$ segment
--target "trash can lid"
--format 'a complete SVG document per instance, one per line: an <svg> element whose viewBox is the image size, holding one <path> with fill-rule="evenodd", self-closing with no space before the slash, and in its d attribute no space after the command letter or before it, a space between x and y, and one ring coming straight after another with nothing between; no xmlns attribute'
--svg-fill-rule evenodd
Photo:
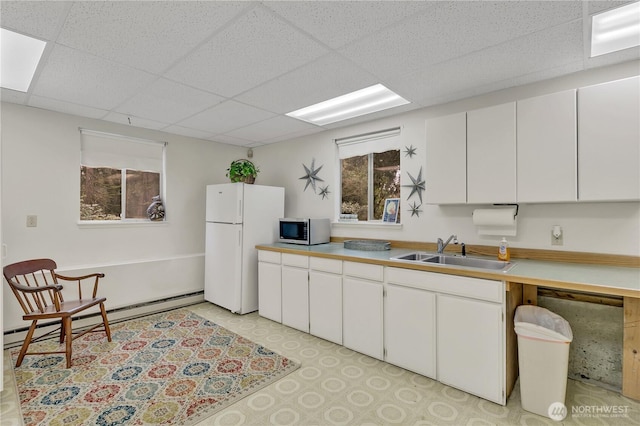
<svg viewBox="0 0 640 426"><path fill-rule="evenodd" d="M515 330L518 335L521 336L556 342L571 342L573 339L572 331L569 323L562 317L542 307L531 305L521 305L516 310L514 320Z"/></svg>

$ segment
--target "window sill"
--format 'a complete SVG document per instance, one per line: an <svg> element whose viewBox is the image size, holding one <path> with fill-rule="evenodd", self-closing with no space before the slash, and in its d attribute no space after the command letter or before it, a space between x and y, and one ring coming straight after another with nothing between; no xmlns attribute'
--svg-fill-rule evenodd
<svg viewBox="0 0 640 426"><path fill-rule="evenodd" d="M402 223L386 223L379 221L363 221L361 222L332 222L332 227L358 228L374 228L397 229L402 229Z"/></svg>
<svg viewBox="0 0 640 426"><path fill-rule="evenodd" d="M168 226L168 221L157 221L143 220L135 221L137 220L122 221L116 220L94 221L89 221L81 220L77 222L78 228L101 228L138 227L161 226Z"/></svg>

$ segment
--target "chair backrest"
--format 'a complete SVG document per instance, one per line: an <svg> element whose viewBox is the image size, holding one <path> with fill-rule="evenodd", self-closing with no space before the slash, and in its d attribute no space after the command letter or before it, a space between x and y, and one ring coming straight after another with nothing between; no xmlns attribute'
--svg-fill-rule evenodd
<svg viewBox="0 0 640 426"><path fill-rule="evenodd" d="M26 315L38 311L43 312L49 306L56 305L56 297L62 298L61 293L56 296L52 290L47 291L33 292L27 291L36 287L40 287L57 284L57 280L54 272L57 267L55 261L48 259L34 259L6 265L3 269L4 276Z"/></svg>

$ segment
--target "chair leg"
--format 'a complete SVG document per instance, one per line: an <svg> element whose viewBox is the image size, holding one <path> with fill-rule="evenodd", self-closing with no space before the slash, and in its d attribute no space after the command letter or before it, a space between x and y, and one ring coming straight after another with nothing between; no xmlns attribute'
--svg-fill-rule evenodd
<svg viewBox="0 0 640 426"><path fill-rule="evenodd" d="M66 368L71 368L72 348L72 339L73 341L72 332L72 322L71 315L67 317L63 318L63 322L65 330L66 338Z"/></svg>
<svg viewBox="0 0 640 426"><path fill-rule="evenodd" d="M29 329L26 337L21 348L19 355L16 362L16 367L19 367L22 363L23 359L26 354L28 347L30 344L34 333L36 328L37 320L33 320L31 325Z"/></svg>
<svg viewBox="0 0 640 426"><path fill-rule="evenodd" d="M100 306L103 323L107 337L109 343L110 342L112 341L111 336L109 324L107 317L105 308L103 303L101 303Z"/></svg>
<svg viewBox="0 0 640 426"><path fill-rule="evenodd" d="M66 336L65 331L65 324L64 320L61 320L59 342L60 340L60 344L64 343L65 337Z"/></svg>

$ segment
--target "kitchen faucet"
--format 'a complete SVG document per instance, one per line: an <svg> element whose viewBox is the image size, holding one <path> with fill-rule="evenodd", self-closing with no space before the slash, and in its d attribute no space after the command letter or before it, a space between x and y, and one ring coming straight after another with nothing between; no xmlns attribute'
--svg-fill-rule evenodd
<svg viewBox="0 0 640 426"><path fill-rule="evenodd" d="M440 238L437 239L437 253L442 254L449 243L453 240L454 244L458 244L457 237L454 233L453 235L452 235L448 238L446 242L445 242Z"/></svg>

